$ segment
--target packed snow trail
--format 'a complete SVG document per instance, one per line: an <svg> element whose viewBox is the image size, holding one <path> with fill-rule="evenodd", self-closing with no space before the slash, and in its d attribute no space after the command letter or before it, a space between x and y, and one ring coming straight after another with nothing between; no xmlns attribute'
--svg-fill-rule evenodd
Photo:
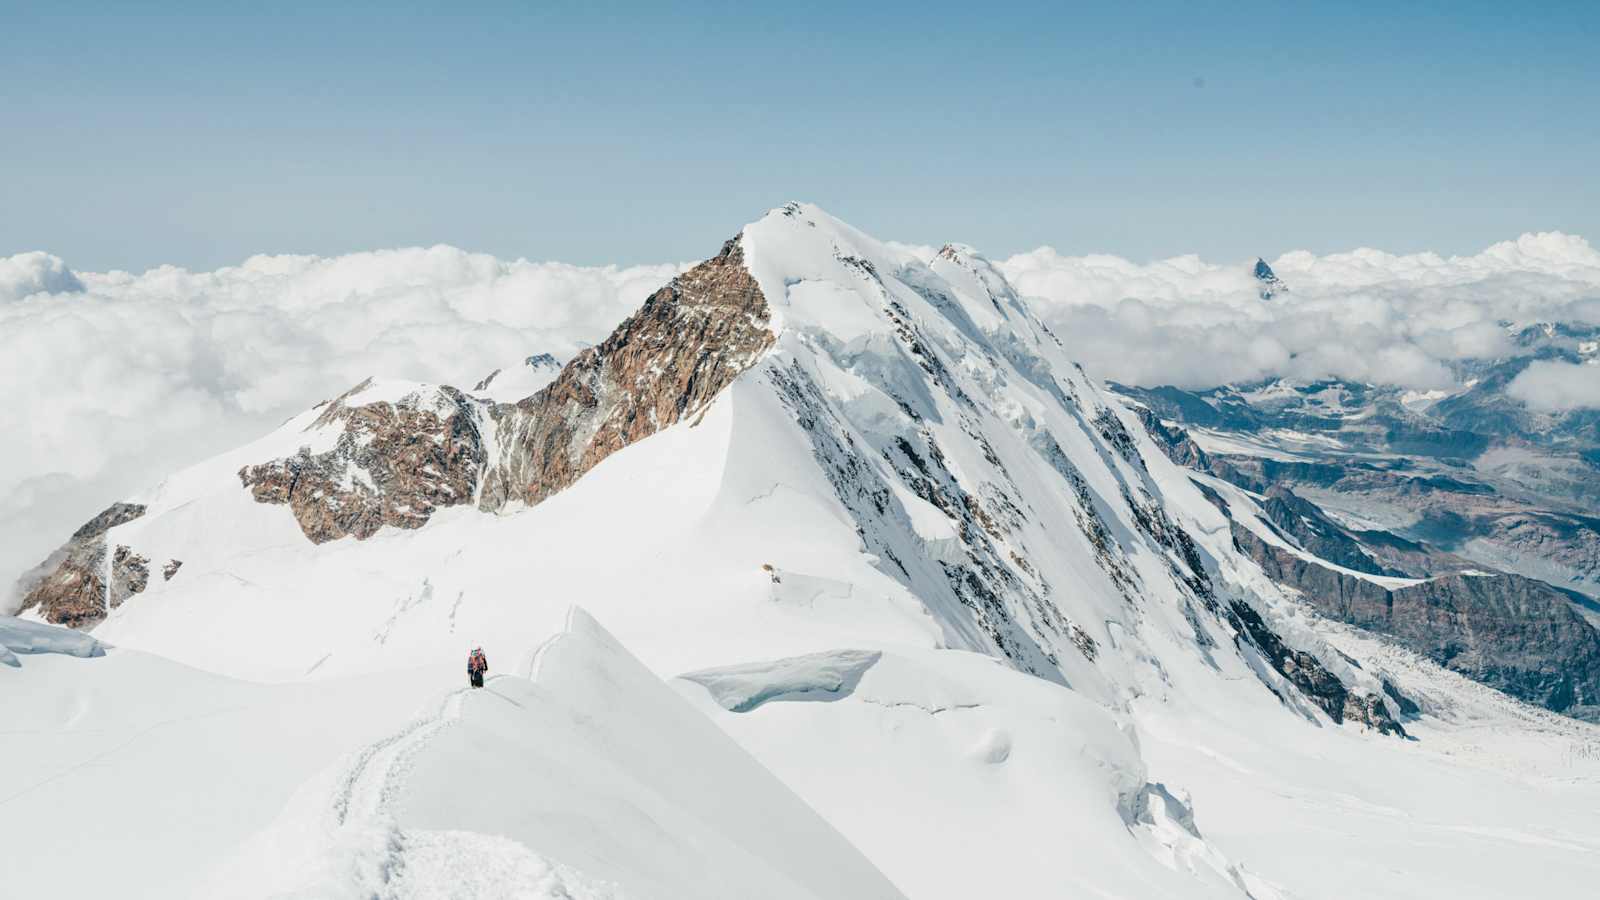
<svg viewBox="0 0 1600 900"><path fill-rule="evenodd" d="M394 831L390 810L417 753L439 732L460 720L465 699L475 690L492 691L494 684L507 676L502 673L486 676L483 688L463 687L451 691L439 702L436 712L419 718L401 730L361 749L339 782L330 806L335 824L343 829L365 823L385 823ZM569 611L563 630L536 647L522 668L522 678L538 681L539 669L545 650L570 633L573 612ZM386 881L394 870L385 867L380 871Z"/></svg>
<svg viewBox="0 0 1600 900"><path fill-rule="evenodd" d="M474 688L456 689L447 694L434 715L420 718L401 731L377 741L358 752L356 759L341 781L331 806L337 825L348 826L353 807L359 818L370 819L384 814L394 795L393 779L403 773L412 755L438 731L459 719L465 694ZM492 676L486 684L504 676Z"/></svg>
<svg viewBox="0 0 1600 900"><path fill-rule="evenodd" d="M420 717L364 746L304 785L272 825L249 840L196 896L393 899L522 897L579 900L770 897L774 900L905 900L861 853L590 620L575 611L564 630L531 654L515 674L492 675L481 689L463 687L444 694Z"/></svg>
<svg viewBox="0 0 1600 900"><path fill-rule="evenodd" d="M455 666L398 670L382 676L268 686L230 679L123 648L105 646L103 656L44 651L21 656L21 667L0 665L0 816L0 845L13 850L3 854L1 897L43 896L49 891L68 896L173 897L192 895L195 880L282 813L285 804L310 777L415 717L418 701L455 673ZM334 790L331 777L316 802L324 814ZM94 867L79 864L87 847L93 847ZM68 834L72 840L39 840L42 834Z"/></svg>
<svg viewBox="0 0 1600 900"><path fill-rule="evenodd" d="M377 898L400 897L395 888L397 883L415 884L415 878L406 879L408 839L394 821L390 810L414 755L441 730L459 720L466 693L476 688L459 688L447 694L433 715L420 718L400 731L363 748L338 782L330 807L335 827L359 837L353 855L356 883L362 894Z"/></svg>
<svg viewBox="0 0 1600 900"><path fill-rule="evenodd" d="M414 758L441 732L459 722L467 697L479 690L492 692L494 683L510 676L496 674L485 679L484 688L463 687L447 693L433 714L418 719L403 729L363 748L338 782L330 807L336 826L355 836L360 845L351 849L357 892L379 900L409 900L425 898L551 898L555 900L620 900L621 895L609 886L590 883L561 866L539 857L517 842L503 837L460 831L403 830L396 822L392 807L405 788Z"/></svg>

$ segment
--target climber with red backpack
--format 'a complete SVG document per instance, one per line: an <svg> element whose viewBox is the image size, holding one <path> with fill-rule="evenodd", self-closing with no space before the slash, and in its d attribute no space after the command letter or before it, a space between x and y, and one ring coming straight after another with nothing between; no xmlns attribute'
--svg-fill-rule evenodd
<svg viewBox="0 0 1600 900"><path fill-rule="evenodd" d="M467 667L470 685L475 688L483 687L485 674L487 670L487 660L483 650L479 647L474 649L469 655Z"/></svg>

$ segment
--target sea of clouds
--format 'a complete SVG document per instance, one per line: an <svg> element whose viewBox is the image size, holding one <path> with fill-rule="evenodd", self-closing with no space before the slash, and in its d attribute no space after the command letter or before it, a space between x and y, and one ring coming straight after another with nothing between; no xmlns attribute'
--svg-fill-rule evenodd
<svg viewBox="0 0 1600 900"><path fill-rule="evenodd" d="M1111 256L1070 257L1046 247L1010 258L999 264L1010 280L1098 377L1130 384L1204 387L1276 376L1309 379L1331 377L1428 389L1452 387L1451 361L1500 356L1512 348L1506 323L1565 322L1600 323L1600 254L1580 237L1542 232L1499 243L1476 255L1449 258L1430 253L1398 255L1367 249L1323 256L1293 251L1269 263L1290 291L1263 302L1250 264L1216 265L1188 256L1142 265ZM1600 389L1563 393L1561 406L1600 405Z"/></svg>
<svg viewBox="0 0 1600 900"><path fill-rule="evenodd" d="M141 274L76 272L60 259L37 251L0 259L0 376L10 388L0 419L0 587L36 563L91 515L183 466L260 436L287 418L373 374L469 386L489 372L541 351L567 359L582 345L598 340L684 264L597 268L501 259L441 246L340 256L257 256L238 266L200 273L165 266ZM1066 256L1046 247L1003 260L1000 267L1094 376L1133 384L1201 387L1278 375L1310 379L1333 376L1429 389L1451 386L1450 361L1499 355L1511 348L1503 322L1574 321L1600 324L1600 254L1579 237L1547 232L1504 242L1473 256L1395 255L1369 249L1324 256L1295 251L1270 262L1291 291L1262 302L1249 260L1217 265L1189 256L1140 265L1114 256ZM1540 363L1513 385L1512 394L1545 411L1600 405L1600 368Z"/></svg>

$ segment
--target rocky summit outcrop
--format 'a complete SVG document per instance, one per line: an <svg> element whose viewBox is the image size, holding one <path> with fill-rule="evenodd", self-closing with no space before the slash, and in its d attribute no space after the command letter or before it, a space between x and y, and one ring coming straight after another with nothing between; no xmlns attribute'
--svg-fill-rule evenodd
<svg viewBox="0 0 1600 900"><path fill-rule="evenodd" d="M97 623L130 596L145 590L149 575L148 560L125 546L116 546L108 566L107 531L144 515L146 506L118 501L79 528L65 544L41 568L46 574L25 591L19 612L35 610L48 622L75 628L87 628Z"/></svg>
<svg viewBox="0 0 1600 900"><path fill-rule="evenodd" d="M504 449L487 473L479 505L489 511L516 500L533 505L564 488L615 451L699 412L733 379L752 366L774 341L766 299L745 264L739 237L726 242L718 255L682 274L649 297L639 311L625 321L601 344L584 350L566 366L556 380L531 397L490 410L498 446Z"/></svg>
<svg viewBox="0 0 1600 900"><path fill-rule="evenodd" d="M330 403L308 430L342 428L333 446L241 468L238 477L258 502L288 505L307 537L317 543L346 537L367 538L383 527L419 528L440 508L470 503L491 512L517 500L532 505L567 487L610 454L700 411L774 342L767 305L756 282L745 267L737 237L718 254L655 292L600 345L583 350L543 389L514 403L492 403L450 387L422 388L399 397L364 401L372 385L365 383ZM530 358L529 364L556 365L548 355Z"/></svg>
<svg viewBox="0 0 1600 900"><path fill-rule="evenodd" d="M241 468L238 478L258 502L288 505L306 537L317 543L349 536L366 539L383 526L418 528L439 508L472 502L486 456L480 429L480 403L449 386L419 390L393 400L358 403L371 384L366 382L327 404L311 429L342 428L333 447L318 453L305 446L295 456Z"/></svg>

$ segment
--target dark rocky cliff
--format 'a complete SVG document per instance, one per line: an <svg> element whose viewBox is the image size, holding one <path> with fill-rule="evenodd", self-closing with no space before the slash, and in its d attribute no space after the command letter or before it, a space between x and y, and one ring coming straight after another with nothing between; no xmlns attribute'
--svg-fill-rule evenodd
<svg viewBox="0 0 1600 900"><path fill-rule="evenodd" d="M1275 580L1300 592L1320 614L1385 636L1451 670L1533 704L1581 718L1600 720L1600 634L1573 609L1566 594L1538 581L1510 574L1476 575L1456 573L1393 589L1311 562L1287 550L1270 545L1236 522L1233 527L1236 543Z"/></svg>

